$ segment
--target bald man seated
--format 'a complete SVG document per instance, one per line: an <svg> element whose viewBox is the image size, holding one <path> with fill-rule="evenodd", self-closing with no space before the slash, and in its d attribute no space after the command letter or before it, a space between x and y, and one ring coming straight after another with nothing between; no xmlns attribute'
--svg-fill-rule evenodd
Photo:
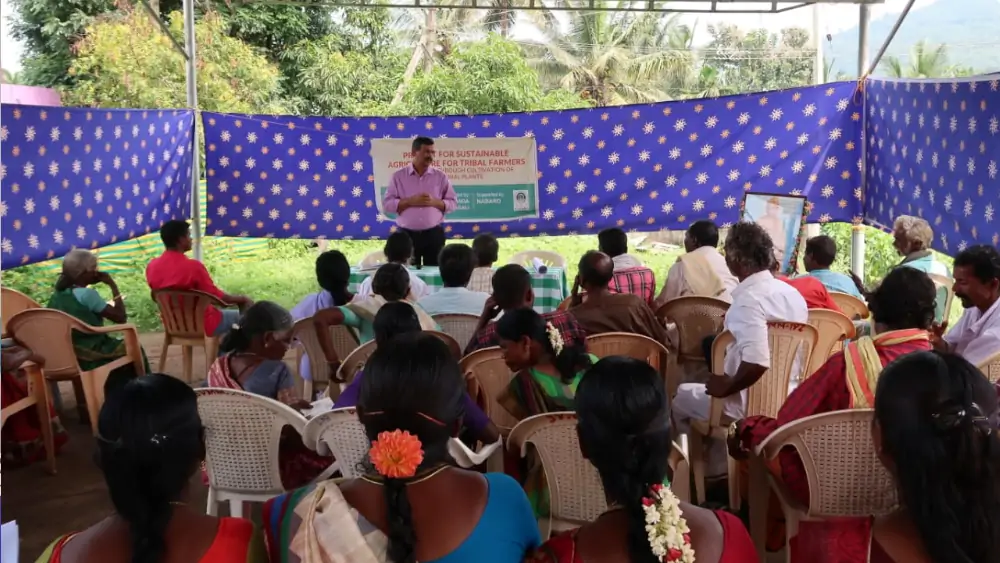
<svg viewBox="0 0 1000 563"><path fill-rule="evenodd" d="M597 251L591 251L584 254L579 263L579 272L574 283L573 298L570 312L589 335L611 332L625 332L638 334L652 338L660 343L667 344L667 335L666 331L644 299L637 295L613 293L608 288L614 274L614 262L608 255Z"/></svg>

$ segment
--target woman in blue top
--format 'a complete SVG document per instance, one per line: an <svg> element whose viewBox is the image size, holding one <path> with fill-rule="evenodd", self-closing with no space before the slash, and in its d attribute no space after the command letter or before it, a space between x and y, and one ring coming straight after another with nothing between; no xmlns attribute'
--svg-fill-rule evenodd
<svg viewBox="0 0 1000 563"><path fill-rule="evenodd" d="M280 496L266 504L264 511L272 563L324 561L398 563L519 563L540 541L537 523L522 489L512 478L502 474L482 474L457 468L448 454L448 445L462 424L465 389L459 366L444 343L433 335L412 332L393 339L390 346L380 347L367 362L357 409L372 446L370 467L362 478L327 482Z"/></svg>

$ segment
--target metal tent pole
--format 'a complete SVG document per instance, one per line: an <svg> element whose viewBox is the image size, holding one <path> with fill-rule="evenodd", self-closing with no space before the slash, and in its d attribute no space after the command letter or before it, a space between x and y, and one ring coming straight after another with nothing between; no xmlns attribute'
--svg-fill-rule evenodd
<svg viewBox="0 0 1000 563"><path fill-rule="evenodd" d="M821 25L821 4L817 3L812 5L812 14L813 18L812 27L813 40L815 52L814 55L813 84L818 85L824 83L825 60L823 54L823 42L822 35L820 31ZM806 224L806 239L812 238L821 234L821 229L820 224L815 222ZM804 257L804 246L800 255Z"/></svg>
<svg viewBox="0 0 1000 563"><path fill-rule="evenodd" d="M194 112L192 130L193 142L191 184L191 213L194 242L193 244L194 258L200 261L202 257L202 228L200 212L200 153L197 133L198 113L196 63L195 21L194 14L194 0L183 0L185 43L187 57L186 64L186 76L187 106Z"/></svg>
<svg viewBox="0 0 1000 563"><path fill-rule="evenodd" d="M870 9L868 4L862 3L859 8L859 36L858 73L859 79L864 77L868 67L869 31ZM851 270L864 282L865 234L861 225L855 225L852 229L852 239ZM862 130L860 147L862 164L860 176L863 197L867 179L866 162L866 147L867 135L865 130L866 114L862 108Z"/></svg>
<svg viewBox="0 0 1000 563"><path fill-rule="evenodd" d="M916 0L909 0L904 9L901 13L890 32L884 41L876 55L868 66L866 74L872 74L882 58L908 14Z"/></svg>

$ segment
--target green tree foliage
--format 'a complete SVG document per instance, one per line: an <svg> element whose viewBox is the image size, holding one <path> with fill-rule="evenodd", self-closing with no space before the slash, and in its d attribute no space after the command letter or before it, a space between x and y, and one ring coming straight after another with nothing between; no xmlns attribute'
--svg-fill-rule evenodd
<svg viewBox="0 0 1000 563"><path fill-rule="evenodd" d="M865 234L865 280L881 280L901 259L894 247L892 235L871 227L862 227ZM838 252L832 269L844 273L851 272L850 268L853 226L845 223L830 223L822 226L822 234L832 237L837 244Z"/></svg>
<svg viewBox="0 0 1000 563"><path fill-rule="evenodd" d="M73 45L93 18L114 9L114 0L9 0L13 11L10 18L12 37L24 42L23 78L26 83L50 87L72 84L72 77L67 73L73 57Z"/></svg>
<svg viewBox="0 0 1000 563"><path fill-rule="evenodd" d="M714 87L713 91L723 95L779 89L810 84L813 78L814 50L807 46L810 36L804 28L788 28L775 35L764 29L755 29L743 34L736 26L723 24L718 26L707 26L712 39L705 49L702 64L716 71L707 77Z"/></svg>
<svg viewBox="0 0 1000 563"><path fill-rule="evenodd" d="M304 114L342 116L365 115L387 115L392 98L401 79L405 64L404 53L387 50L378 56L362 51L350 51L350 41L340 35L329 35L314 41L303 41L287 52L283 64L288 70L290 83L296 85L288 90L294 95L290 100L296 111Z"/></svg>
<svg viewBox="0 0 1000 563"><path fill-rule="evenodd" d="M544 83L574 92L598 106L658 101L670 98L667 92L686 81L694 64L692 53L685 46L689 29L679 25L677 17L646 13L611 11L593 12L567 12L569 31L564 33L559 25L551 26L541 25L547 37L530 50L534 56L531 63L538 71ZM622 1L609 3L624 9L629 3Z"/></svg>
<svg viewBox="0 0 1000 563"><path fill-rule="evenodd" d="M970 68L949 63L946 44L930 45L922 39L912 47L908 57L885 56L880 63L882 70L889 76L895 78L948 78L974 75L975 71Z"/></svg>
<svg viewBox="0 0 1000 563"><path fill-rule="evenodd" d="M557 89L544 94L537 75L525 61L524 54L518 45L492 33L485 41L458 44L444 61L429 72L416 76L407 89L400 113L430 115L513 112L548 109L565 109L582 107L586 105L579 96L569 91Z"/></svg>
<svg viewBox="0 0 1000 563"><path fill-rule="evenodd" d="M101 17L86 27L86 34L76 47L76 55L69 72L78 79L75 85L62 91L64 103L73 106L158 108L186 107L185 59L146 14L138 9ZM199 107L206 110L245 113L279 113L285 109L280 98L280 74L277 68L245 43L227 36L222 18L209 14L196 24ZM183 16L175 11L169 18L171 31L179 36L182 31Z"/></svg>

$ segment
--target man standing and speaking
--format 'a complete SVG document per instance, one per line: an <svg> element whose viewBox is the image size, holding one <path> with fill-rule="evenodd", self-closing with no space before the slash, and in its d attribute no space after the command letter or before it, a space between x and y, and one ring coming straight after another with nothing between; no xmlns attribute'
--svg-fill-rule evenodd
<svg viewBox="0 0 1000 563"><path fill-rule="evenodd" d="M412 163L394 173L383 200L383 210L388 213L396 213L396 225L409 235L413 241L415 265L419 267L423 264L434 266L438 265L438 255L445 244L445 232L442 225L445 214L452 212L456 207L456 194L450 181L443 171L432 166L435 154L434 141L426 137L416 137L412 143Z"/></svg>

